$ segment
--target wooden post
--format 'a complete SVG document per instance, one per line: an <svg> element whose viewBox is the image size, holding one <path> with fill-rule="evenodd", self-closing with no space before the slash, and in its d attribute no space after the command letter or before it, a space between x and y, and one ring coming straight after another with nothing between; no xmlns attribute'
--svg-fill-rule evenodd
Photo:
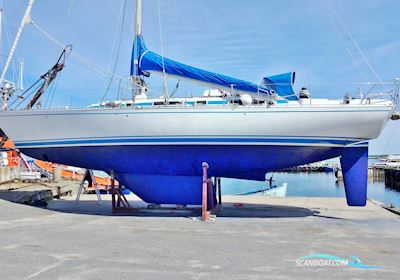
<svg viewBox="0 0 400 280"><path fill-rule="evenodd" d="M202 221L206 221L208 218L209 214L207 210L207 193L208 185L207 170L209 167L209 165L205 162L202 163L203 174L202 193Z"/></svg>

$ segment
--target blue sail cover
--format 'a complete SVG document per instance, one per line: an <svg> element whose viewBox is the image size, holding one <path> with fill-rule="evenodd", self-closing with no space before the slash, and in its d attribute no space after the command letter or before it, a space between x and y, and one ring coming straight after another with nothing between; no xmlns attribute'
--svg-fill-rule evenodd
<svg viewBox="0 0 400 280"><path fill-rule="evenodd" d="M263 85L267 87L271 88L281 96L284 97L289 100L298 100L298 98L293 89L293 85L295 81L295 72L288 72L290 73L286 73L263 78Z"/></svg>
<svg viewBox="0 0 400 280"><path fill-rule="evenodd" d="M253 94L262 94L267 95L271 94L270 90L274 89L272 86L260 85L250 82L215 73L197 68L163 57L158 54L147 49L142 36L136 36L132 53L131 75L144 75L149 72L153 71L162 73L164 69L166 74L180 78L197 81L197 82L208 86L212 86L229 90L233 87L235 91ZM275 90L278 94L279 94L279 91Z"/></svg>
<svg viewBox="0 0 400 280"><path fill-rule="evenodd" d="M130 72L131 76L140 76L145 74L141 69L139 66L139 60L143 54L147 51L147 48L142 37L143 36L136 36L133 47L132 52L131 70Z"/></svg>

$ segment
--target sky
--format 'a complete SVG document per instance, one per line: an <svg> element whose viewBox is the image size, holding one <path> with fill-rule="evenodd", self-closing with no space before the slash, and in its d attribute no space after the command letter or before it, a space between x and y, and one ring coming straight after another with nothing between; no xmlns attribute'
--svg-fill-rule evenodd
<svg viewBox="0 0 400 280"><path fill-rule="evenodd" d="M233 0L144 0L143 35L148 48L175 60L197 67L258 83L266 76L292 71L296 71L295 91L304 86L308 87L314 98L341 98L348 92L356 96L361 89L365 93L371 88L365 82L391 81L400 75L400 0L331 0L332 8L327 0L253 0L249 1ZM36 25L49 34L59 42L73 45L73 53L67 59L65 68L42 102L49 107L85 107L102 99L129 98L128 82L134 23L134 0L36 0L31 16ZM14 60L5 78L16 81L19 61L25 61L24 82L26 87L33 83L55 63L62 49L33 25L28 25L24 30ZM4 17L0 47L0 65L3 65L28 1L24 0L2 0ZM400 153L400 122L389 122L379 139L371 142L370 154ZM205 88L182 82L176 96L200 95ZM151 76L147 82L155 98L162 94L162 79L158 76ZM168 79L168 89L175 88L176 80ZM385 90L378 84L373 90L378 93ZM81 62L78 56L90 62L91 66ZM364 59L364 55L374 71L372 71ZM392 89L393 85L387 84L386 89ZM359 52L353 38L363 53Z"/></svg>

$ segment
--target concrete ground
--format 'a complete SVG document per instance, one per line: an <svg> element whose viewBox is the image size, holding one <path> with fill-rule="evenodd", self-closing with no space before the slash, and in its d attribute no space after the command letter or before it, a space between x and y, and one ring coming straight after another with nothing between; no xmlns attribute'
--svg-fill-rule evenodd
<svg viewBox="0 0 400 280"><path fill-rule="evenodd" d="M343 199L331 198L282 198L225 196L223 212L214 220L204 223L195 218L201 213L196 209L178 211L174 209L140 210L132 212L129 216L111 216L109 197L103 196L104 201L99 205L95 200L96 196L85 195L78 204L70 199L50 201L48 209L41 209L0 200L0 279L268 279L400 279L400 217L371 202L364 208L353 208L346 206ZM328 254L349 259L355 255L366 265L382 266L382 268L368 269L349 267L296 267L296 259L313 253ZM142 207L146 206L131 196L133 206Z"/></svg>

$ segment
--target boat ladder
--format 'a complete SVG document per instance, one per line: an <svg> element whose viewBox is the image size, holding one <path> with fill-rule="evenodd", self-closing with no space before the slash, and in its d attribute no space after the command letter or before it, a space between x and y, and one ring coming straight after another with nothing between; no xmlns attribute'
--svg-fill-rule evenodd
<svg viewBox="0 0 400 280"><path fill-rule="evenodd" d="M98 199L98 203L101 204L101 198L99 188L92 170L88 169L86 169L85 173L79 186L79 188L76 199L75 201L78 202L82 193L84 189L84 185L85 181L86 181L93 186L94 186L96 194Z"/></svg>

